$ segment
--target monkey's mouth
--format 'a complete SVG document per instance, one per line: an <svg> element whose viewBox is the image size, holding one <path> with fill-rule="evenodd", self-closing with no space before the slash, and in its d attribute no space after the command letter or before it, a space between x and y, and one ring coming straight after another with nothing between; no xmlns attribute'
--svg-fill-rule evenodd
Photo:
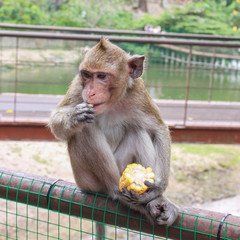
<svg viewBox="0 0 240 240"><path fill-rule="evenodd" d="M102 103L97 103L93 104L95 103L90 103L94 109L102 106L106 103L104 102L100 102Z"/></svg>
<svg viewBox="0 0 240 240"><path fill-rule="evenodd" d="M93 108L101 105L106 104L104 102L100 103L92 104L93 106Z"/></svg>
<svg viewBox="0 0 240 240"><path fill-rule="evenodd" d="M93 108L94 107L104 104L105 103L96 103L98 104L93 104Z"/></svg>

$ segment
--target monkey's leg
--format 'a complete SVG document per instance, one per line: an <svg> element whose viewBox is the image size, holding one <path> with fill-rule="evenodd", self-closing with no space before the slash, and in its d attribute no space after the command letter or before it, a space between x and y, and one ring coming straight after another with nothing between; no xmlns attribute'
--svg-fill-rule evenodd
<svg viewBox="0 0 240 240"><path fill-rule="evenodd" d="M96 235L98 235L94 238L97 240L100 240L105 239L105 232L106 232L104 224L97 223L95 224L96 228Z"/></svg>
<svg viewBox="0 0 240 240"><path fill-rule="evenodd" d="M76 134L69 142L68 148L75 180L80 189L89 191L98 192L104 193L109 195L114 198L119 188L118 183L120 178L120 174L112 152L109 145L106 140L105 136L98 127L93 123L90 128L83 128L80 134ZM95 238L99 239L104 238L104 226L101 224L96 224L96 229L98 237Z"/></svg>
<svg viewBox="0 0 240 240"><path fill-rule="evenodd" d="M161 196L159 197L154 199L147 204L147 208L155 223L160 225L165 224L169 226L173 224L176 219L178 215L178 211L179 211L178 207L175 205L169 200L163 196Z"/></svg>

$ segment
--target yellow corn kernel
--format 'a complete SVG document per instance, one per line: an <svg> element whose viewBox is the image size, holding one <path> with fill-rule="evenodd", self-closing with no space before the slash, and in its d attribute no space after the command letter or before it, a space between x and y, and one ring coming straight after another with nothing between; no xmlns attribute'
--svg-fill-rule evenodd
<svg viewBox="0 0 240 240"><path fill-rule="evenodd" d="M93 105L92 104L88 104L88 106L93 107Z"/></svg>
<svg viewBox="0 0 240 240"><path fill-rule="evenodd" d="M152 183L154 182L154 176L155 176L150 167L146 168L139 164L133 163L134 164L129 164L125 170L120 178L119 183L119 187L121 191L125 187L129 190L127 191L133 190L139 195L145 192L150 188L144 184L144 180L145 182L146 180Z"/></svg>

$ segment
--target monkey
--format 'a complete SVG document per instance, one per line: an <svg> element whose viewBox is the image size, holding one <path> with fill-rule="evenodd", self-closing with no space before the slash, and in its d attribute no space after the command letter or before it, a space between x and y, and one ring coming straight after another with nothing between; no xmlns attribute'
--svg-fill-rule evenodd
<svg viewBox="0 0 240 240"><path fill-rule="evenodd" d="M67 142L68 150L74 177L77 185L81 190L104 193L142 214L154 224L161 224L172 225L178 215L178 206L162 195L168 185L171 151L171 139L168 127L161 118L160 110L148 93L144 81L141 77L143 73L145 55L131 55L102 36L99 42L85 53L79 67L79 71L72 81L64 98L51 113L49 124L51 130L56 138ZM127 165L133 163L139 163L146 168L151 167L155 174L154 183L144 181L150 190L140 195L136 194L133 190L129 191L125 188L120 192L119 187L119 179Z"/></svg>

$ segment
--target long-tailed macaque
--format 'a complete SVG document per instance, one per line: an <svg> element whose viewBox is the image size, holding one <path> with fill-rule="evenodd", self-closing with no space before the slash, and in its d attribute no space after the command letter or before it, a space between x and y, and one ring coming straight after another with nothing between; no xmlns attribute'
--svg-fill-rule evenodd
<svg viewBox="0 0 240 240"><path fill-rule="evenodd" d="M178 214L178 208L162 195L168 184L170 157L170 146L171 142L168 128L161 118L158 108L149 95L141 77L143 70L144 56L135 55L131 56L108 40L102 38L98 44L86 52L79 68L79 73L73 80L66 95L53 112L50 121L50 127L54 135L59 139L67 141L72 168L77 185L83 190L105 193L109 195L114 199L118 199L124 204L142 213L153 223L171 225L175 220ZM149 189L146 193L139 195L132 191L125 189L121 192L119 188L119 178L129 163L138 163L146 167L151 167L155 174L155 183L145 182Z"/></svg>

